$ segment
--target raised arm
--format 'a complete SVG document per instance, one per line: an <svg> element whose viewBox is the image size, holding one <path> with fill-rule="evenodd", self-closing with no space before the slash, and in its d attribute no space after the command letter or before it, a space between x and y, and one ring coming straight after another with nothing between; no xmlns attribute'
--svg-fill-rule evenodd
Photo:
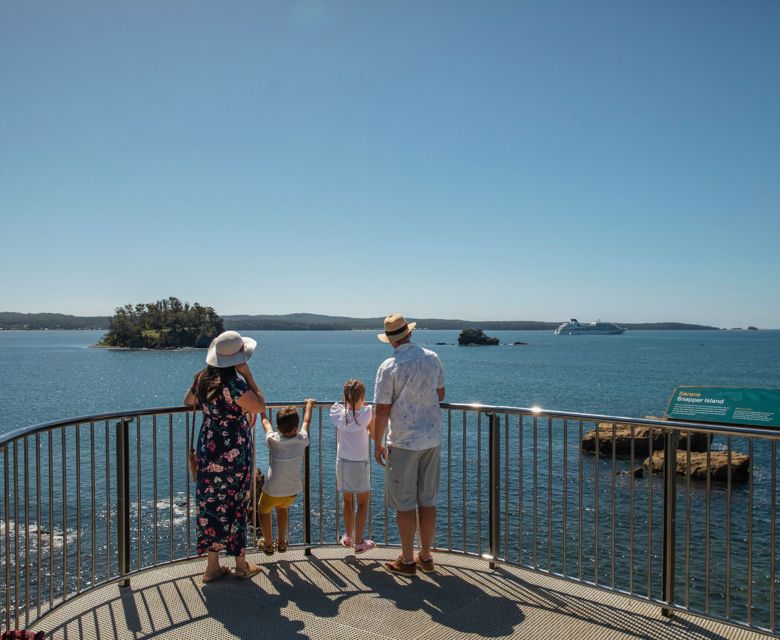
<svg viewBox="0 0 780 640"><path fill-rule="evenodd" d="M308 432L311 420L313 407L317 400L311 399L305 399L305 405L303 421L300 431L304 433Z"/></svg>
<svg viewBox="0 0 780 640"><path fill-rule="evenodd" d="M194 394L190 388L186 393L184 397L183 404L189 407L197 407L199 403L195 394Z"/></svg>
<svg viewBox="0 0 780 640"><path fill-rule="evenodd" d="M254 391L248 390L235 400L236 404L245 411L251 413L261 413L265 411L265 402L262 395L258 396Z"/></svg>
<svg viewBox="0 0 780 640"><path fill-rule="evenodd" d="M272 425L265 412L265 409L260 414L261 419L263 428L266 433L270 433L272 430Z"/></svg>
<svg viewBox="0 0 780 640"><path fill-rule="evenodd" d="M236 370L244 379L247 383L249 387L263 404L265 404L264 395L255 381L247 363L236 366Z"/></svg>

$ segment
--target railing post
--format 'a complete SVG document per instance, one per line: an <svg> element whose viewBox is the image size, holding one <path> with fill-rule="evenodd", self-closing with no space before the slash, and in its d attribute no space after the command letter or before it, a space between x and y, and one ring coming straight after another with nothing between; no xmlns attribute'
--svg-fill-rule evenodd
<svg viewBox="0 0 780 640"><path fill-rule="evenodd" d="M4 498L3 502L4 506L3 516L5 537L5 566L4 570L6 591L5 596L5 631L11 631L11 583L10 568L11 564L10 549L10 520L9 516L10 510L9 471L9 459L7 446L2 447L3 461L3 474ZM15 620L15 626L18 630L18 620Z"/></svg>
<svg viewBox="0 0 780 640"><path fill-rule="evenodd" d="M306 447L304 458L304 505L304 532L305 556L309 556L312 554L311 545L311 500L310 477L310 447Z"/></svg>
<svg viewBox="0 0 780 640"><path fill-rule="evenodd" d="M664 525L663 568L663 599L670 607L662 607L662 615L670 618L674 597L674 593L676 542L676 481L677 459L678 435L676 431L669 429L665 436L664 459Z"/></svg>
<svg viewBox="0 0 780 640"><path fill-rule="evenodd" d="M496 565L495 561L499 554L500 536L500 463L501 459L500 442L500 417L494 414L489 414L489 484L490 490L489 511L489 544L491 560L489 565L492 570Z"/></svg>
<svg viewBox="0 0 780 640"><path fill-rule="evenodd" d="M123 587L129 586L129 579L123 577L129 572L130 558L130 542L129 485L129 429L130 419L122 418L116 424L116 456L117 478L117 516L118 538L118 561L119 575L122 579L119 584Z"/></svg>

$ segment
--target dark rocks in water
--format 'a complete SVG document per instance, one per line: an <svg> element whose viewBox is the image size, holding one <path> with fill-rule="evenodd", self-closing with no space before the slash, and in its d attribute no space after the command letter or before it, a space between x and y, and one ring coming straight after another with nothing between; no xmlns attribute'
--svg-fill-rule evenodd
<svg viewBox="0 0 780 640"><path fill-rule="evenodd" d="M707 452L690 452L690 466L688 466L688 455L687 451L678 450L676 454L676 474L686 476L690 473L691 479L706 481L708 473ZM709 470L711 481L724 483L728 482L729 462L729 456L727 451L710 451ZM750 457L732 450L731 455L731 479L733 483L745 483L749 478ZM644 461L643 469L653 473L659 473L663 471L665 462L664 452L658 451Z"/></svg>
<svg viewBox="0 0 780 640"><path fill-rule="evenodd" d="M498 338L493 338L485 335L481 329L468 328L461 331L461 332L458 338L458 344L462 346L470 345L487 346L498 345L499 341Z"/></svg>
<svg viewBox="0 0 780 640"><path fill-rule="evenodd" d="M435 345L440 346L444 345L448 345L450 343L442 342L436 342Z"/></svg>
<svg viewBox="0 0 780 640"><path fill-rule="evenodd" d="M515 346L527 346L528 344L527 342L517 341L512 343L514 347Z"/></svg>
<svg viewBox="0 0 780 640"><path fill-rule="evenodd" d="M666 432L660 427L652 429L652 441L650 441L650 427L646 426L621 423L602 422L594 429L585 434L581 444L583 451L595 453L597 442L600 455L612 455L612 442L614 429L615 455L619 457L628 457L631 453L632 428L633 430L634 452L635 456L647 456L652 451L663 450ZM691 452L706 451L707 443L707 434L701 433L690 433L691 439ZM687 433L683 432L679 434L678 446L680 450L687 450Z"/></svg>
<svg viewBox="0 0 780 640"><path fill-rule="evenodd" d="M748 329L750 331L758 331L758 328L754 326L748 326L747 330Z"/></svg>

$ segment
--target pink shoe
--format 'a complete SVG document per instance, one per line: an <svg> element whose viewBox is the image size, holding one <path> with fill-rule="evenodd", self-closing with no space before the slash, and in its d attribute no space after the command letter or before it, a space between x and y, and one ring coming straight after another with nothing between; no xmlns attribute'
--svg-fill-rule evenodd
<svg viewBox="0 0 780 640"><path fill-rule="evenodd" d="M346 534L344 534L341 538L339 542L342 546L347 547L352 547L353 545L353 538Z"/></svg>
<svg viewBox="0 0 780 640"><path fill-rule="evenodd" d="M375 541L370 540L366 539L361 543L355 544L354 549L355 554L361 554L370 550L376 547Z"/></svg>

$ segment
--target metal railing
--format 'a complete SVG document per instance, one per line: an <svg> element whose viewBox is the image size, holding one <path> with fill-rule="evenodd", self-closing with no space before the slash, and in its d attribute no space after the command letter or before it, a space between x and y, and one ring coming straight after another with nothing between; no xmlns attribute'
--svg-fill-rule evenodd
<svg viewBox="0 0 780 640"><path fill-rule="evenodd" d="M776 632L776 577L777 433L767 430L480 405L443 403L441 488L436 545L441 550L484 557L491 567L502 564L524 567L656 604L667 614L677 609L764 631ZM186 474L190 429L198 428L189 409L176 407L105 414L46 423L0 437L0 625L7 629L29 626L48 612L84 592L111 581L127 585L134 574L153 567L196 557L194 489ZM340 502L335 483L335 433L326 416L330 403L317 403L304 465L305 495L291 508L289 541L306 549L337 543L340 536ZM384 501L384 481L374 464L367 536L387 545L398 545L397 529ZM255 430L255 457L258 468L268 467L260 428ZM661 472L644 460L662 446L667 463ZM247 547L256 551L259 532L250 525ZM582 446L587 432L595 430L588 451ZM726 457L725 468L714 469L713 459Z"/></svg>

